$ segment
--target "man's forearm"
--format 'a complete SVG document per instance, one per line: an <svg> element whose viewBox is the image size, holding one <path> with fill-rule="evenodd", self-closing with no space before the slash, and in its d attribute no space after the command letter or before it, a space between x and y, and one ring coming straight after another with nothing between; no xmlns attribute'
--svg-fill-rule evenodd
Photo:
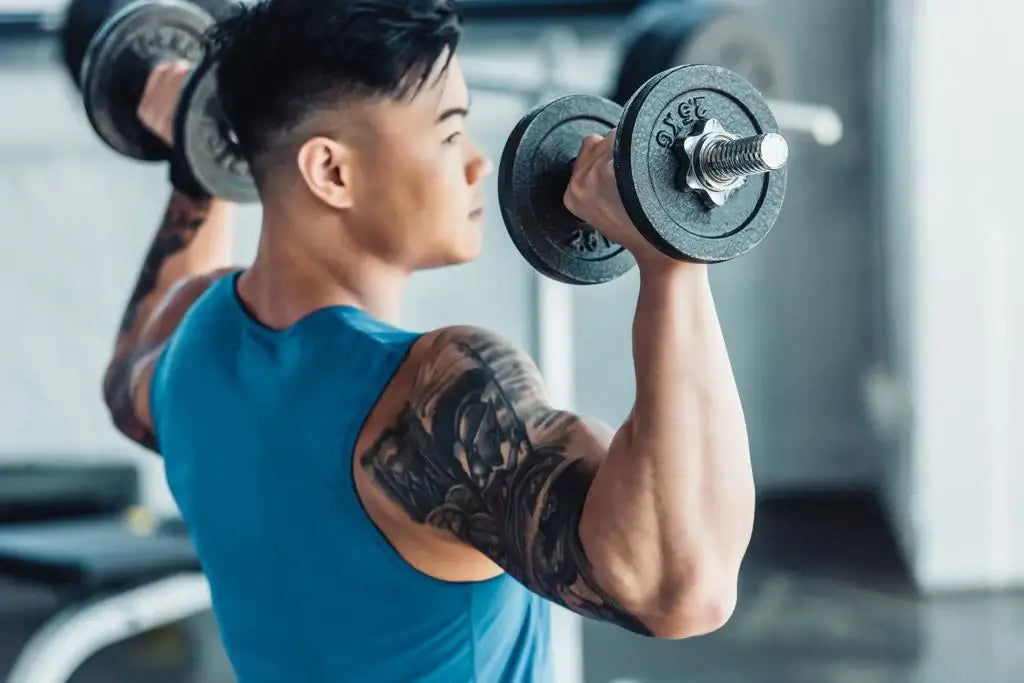
<svg viewBox="0 0 1024 683"><path fill-rule="evenodd" d="M194 200L175 190L171 195L165 214L148 251L123 315L117 342L117 349L131 348L137 342L149 314L173 285L181 279L227 267L231 261L233 204L216 199Z"/></svg>
<svg viewBox="0 0 1024 683"><path fill-rule="evenodd" d="M736 572L748 544L752 526L754 495L746 431L742 409L704 266L685 266L643 272L633 331L636 395L633 412L616 437L597 473L586 502L580 526L581 537L596 566L604 564L604 578L642 610L663 604L666 611L678 610L676 602L698 593L697 600L717 600L735 586Z"/></svg>

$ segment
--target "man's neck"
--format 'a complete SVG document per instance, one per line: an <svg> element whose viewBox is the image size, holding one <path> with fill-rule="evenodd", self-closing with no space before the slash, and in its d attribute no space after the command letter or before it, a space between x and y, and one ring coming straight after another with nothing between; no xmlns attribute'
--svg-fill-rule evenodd
<svg viewBox="0 0 1024 683"><path fill-rule="evenodd" d="M334 254L326 253L322 250L306 248L264 224L255 261L239 282L239 294L263 323L271 327L284 329L315 310L331 306L354 306L384 322L397 326L399 322L402 296L409 273L397 267L340 245L333 245Z"/></svg>

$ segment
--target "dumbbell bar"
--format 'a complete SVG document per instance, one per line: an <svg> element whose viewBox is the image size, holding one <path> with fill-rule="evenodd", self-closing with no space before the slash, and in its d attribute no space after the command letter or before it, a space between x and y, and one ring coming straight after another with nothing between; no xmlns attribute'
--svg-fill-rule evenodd
<svg viewBox="0 0 1024 683"><path fill-rule="evenodd" d="M534 109L518 123L506 144L499 167L499 198L502 215L513 242L531 265L553 279L573 284L596 284L617 278L636 265L631 255L565 209L563 198L575 158L584 137L617 129L613 156L619 195L634 225L656 248L676 259L708 263L726 261L749 251L767 235L780 212L785 191L788 147L769 108L751 84L729 70L705 65L689 65L666 70L651 79L622 107L607 99L585 95L566 96Z"/></svg>
<svg viewBox="0 0 1024 683"><path fill-rule="evenodd" d="M124 7L105 22L92 39L82 62L80 79L86 112L94 129L112 149L131 158L150 161L165 160L174 154L179 166L188 170L198 186L210 194L237 202L257 201L256 190L247 164L233 143L233 136L216 98L216 67L210 60L203 60L203 35L214 23L213 17L198 5L180 0L145 0ZM137 110L149 75L158 64L174 60L183 60L197 65L184 85L176 112L174 130L175 146L172 150L148 131L138 119Z"/></svg>

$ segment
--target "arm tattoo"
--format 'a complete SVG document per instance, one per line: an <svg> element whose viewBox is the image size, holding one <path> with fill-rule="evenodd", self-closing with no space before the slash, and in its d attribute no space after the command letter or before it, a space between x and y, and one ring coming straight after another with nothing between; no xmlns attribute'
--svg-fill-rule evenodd
<svg viewBox="0 0 1024 683"><path fill-rule="evenodd" d="M175 192L172 196L164 217L142 266L137 282L123 315L114 356L104 378L104 396L115 424L120 431L132 440L153 451L158 452L155 436L136 414L132 393L132 376L135 365L150 349L139 348L138 339L141 330L136 329L137 316L142 305L156 289L160 271L168 258L180 252L191 244L209 213L210 200L196 201Z"/></svg>
<svg viewBox="0 0 1024 683"><path fill-rule="evenodd" d="M462 333L457 339L446 333L438 337L438 352L419 372L409 403L404 406L397 420L359 459L378 485L417 522L443 529L480 550L531 590L583 615L607 621L648 636L649 630L604 592L595 579L577 531L584 500L595 473L592 466L566 455L564 443L579 418L550 409L540 399L540 376L534 365L520 353L486 335Z"/></svg>
<svg viewBox="0 0 1024 683"><path fill-rule="evenodd" d="M156 288L159 272L167 259L188 247L197 235L199 229L209 214L210 200L195 201L175 192L172 196L163 220L144 261L139 277L123 316L120 331L122 335L129 333L133 327L140 305Z"/></svg>

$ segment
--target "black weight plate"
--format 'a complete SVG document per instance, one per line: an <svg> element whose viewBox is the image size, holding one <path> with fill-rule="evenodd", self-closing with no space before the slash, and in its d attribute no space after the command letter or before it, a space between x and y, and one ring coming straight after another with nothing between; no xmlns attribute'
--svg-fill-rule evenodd
<svg viewBox="0 0 1024 683"><path fill-rule="evenodd" d="M81 87L80 75L82 63L87 49L93 37L103 24L114 14L135 0L72 0L65 11L59 37L60 50L63 61L76 86Z"/></svg>
<svg viewBox="0 0 1024 683"><path fill-rule="evenodd" d="M138 119L137 109L149 75L154 67L161 62L173 60L199 61L203 53L202 35L215 21L208 13L194 4L178 0L145 0L125 7L103 26L91 42L82 66L82 81L86 112L93 127L106 143L121 154L141 160L167 159L168 151L165 145L148 131Z"/></svg>
<svg viewBox="0 0 1024 683"><path fill-rule="evenodd" d="M76 86L81 88L80 73L86 51L93 37L108 19L136 0L72 0L68 5L63 15L59 35L59 46L62 60ZM219 18L226 16L236 6L232 0L193 0L193 3L206 10L214 17Z"/></svg>
<svg viewBox="0 0 1024 683"><path fill-rule="evenodd" d="M703 0L684 4L671 0L651 3L638 9L630 15L624 33L624 51L612 100L623 104L650 78L666 69L685 64L709 64L726 68L744 77L768 97L787 97L792 89L792 77L781 44L752 11L727 8L719 3Z"/></svg>
<svg viewBox="0 0 1024 683"><path fill-rule="evenodd" d="M778 131L777 122L760 94L743 78L723 68L703 65L689 65L667 70L651 79L628 101L618 128L614 151L616 178L625 208L638 229L661 251L676 258L707 263L719 262L735 258L757 245L768 234L781 209L786 186L786 169L748 177L723 206L710 208L698 194L677 189L675 178L679 164L671 148L676 136L687 134L699 120L715 117L729 133L742 137Z"/></svg>
<svg viewBox="0 0 1024 683"><path fill-rule="evenodd" d="M516 125L505 146L499 166L499 201L506 226L515 245L533 267L550 278L570 284L595 284L609 281L622 275L635 265L632 255L621 246L609 241L595 229L573 215L565 208L563 198L574 162L584 138L589 135L605 135L614 127L622 108L609 100L595 96L573 95L557 99L530 112Z"/></svg>
<svg viewBox="0 0 1024 683"><path fill-rule="evenodd" d="M182 155L193 176L209 194L238 203L256 202L258 194L247 162L238 149L233 134L220 106L217 94L217 72L215 63L207 58L190 75L182 91L181 102L175 116L175 154Z"/></svg>

